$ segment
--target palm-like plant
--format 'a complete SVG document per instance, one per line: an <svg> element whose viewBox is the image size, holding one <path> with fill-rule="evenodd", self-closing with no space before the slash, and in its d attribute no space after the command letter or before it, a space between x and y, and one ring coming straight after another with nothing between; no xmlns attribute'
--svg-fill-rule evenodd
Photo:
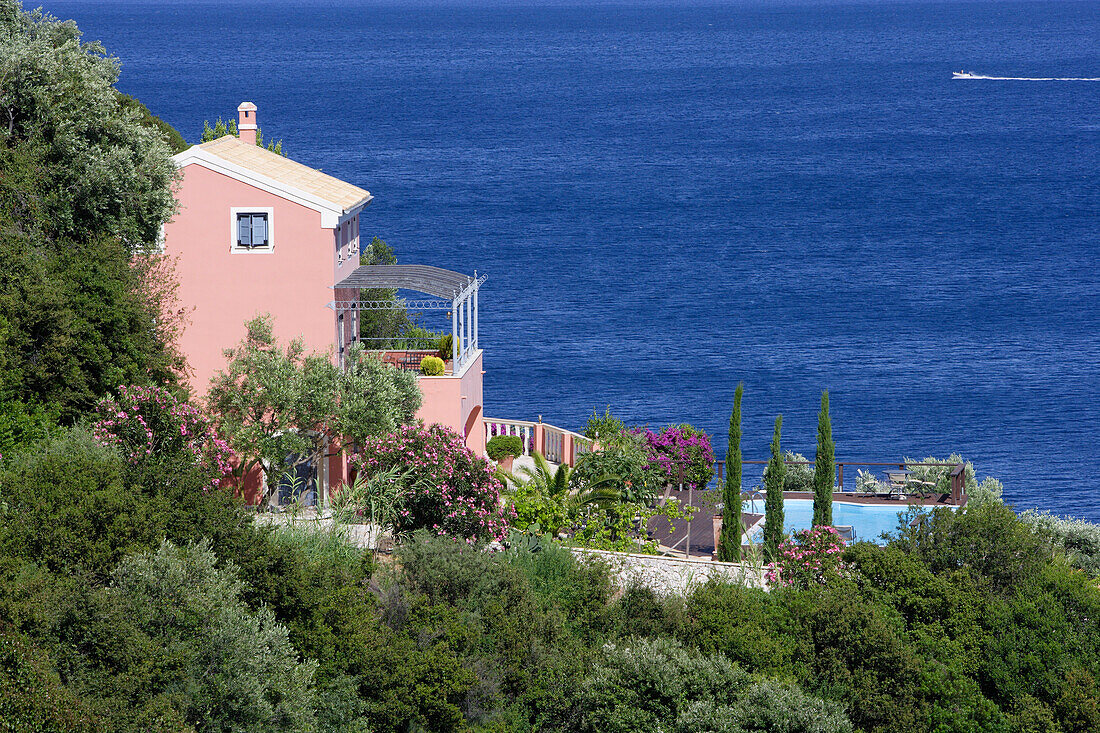
<svg viewBox="0 0 1100 733"><path fill-rule="evenodd" d="M540 453L536 450L532 454L533 467L522 466L514 473L498 472L512 489L509 498L520 517L520 521L537 522L543 530L554 532L573 521L587 507L605 507L623 501L618 477L607 475L579 483L572 468L566 464L555 467Z"/></svg>
<svg viewBox="0 0 1100 733"><path fill-rule="evenodd" d="M521 466L514 477L518 482L548 498L554 498L565 495L569 490L572 468L566 464L561 464L555 471L549 462L539 451L532 451L532 457L535 467Z"/></svg>

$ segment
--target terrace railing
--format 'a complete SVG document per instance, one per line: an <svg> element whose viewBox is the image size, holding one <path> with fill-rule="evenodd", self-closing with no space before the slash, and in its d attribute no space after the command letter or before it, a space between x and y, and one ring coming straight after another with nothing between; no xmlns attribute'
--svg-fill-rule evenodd
<svg viewBox="0 0 1100 733"><path fill-rule="evenodd" d="M521 438L523 445L523 455L530 455L532 451L539 451L549 462L575 466L579 457L593 449L593 441L580 434L555 426L541 423L541 415L538 422L499 419L486 417L484 421L487 441L496 435L515 435Z"/></svg>
<svg viewBox="0 0 1100 733"><path fill-rule="evenodd" d="M523 455L529 456L532 445L532 437L536 423L516 420L507 420L485 417L484 422L486 442L493 437L500 435L515 436L520 437L523 445Z"/></svg>
<svg viewBox="0 0 1100 733"><path fill-rule="evenodd" d="M839 461L835 462L838 472L838 478L837 487L840 492L844 492L844 472L845 466L856 467L885 467L905 471L914 467L928 467L949 468L951 502L960 503L965 496L965 465L961 463L956 464L939 462L877 462L855 461ZM725 461L715 461L715 478L721 481L724 477ZM813 465L813 461L784 460L786 465ZM755 465L765 465L770 461L760 460L743 460L742 464Z"/></svg>

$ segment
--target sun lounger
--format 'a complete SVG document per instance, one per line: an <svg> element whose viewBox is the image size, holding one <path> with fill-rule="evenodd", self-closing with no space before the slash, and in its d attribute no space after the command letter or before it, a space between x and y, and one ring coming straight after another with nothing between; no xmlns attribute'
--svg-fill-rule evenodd
<svg viewBox="0 0 1100 733"><path fill-rule="evenodd" d="M856 534L853 526L845 525L835 525L834 528L840 537L847 542L853 542L856 538Z"/></svg>

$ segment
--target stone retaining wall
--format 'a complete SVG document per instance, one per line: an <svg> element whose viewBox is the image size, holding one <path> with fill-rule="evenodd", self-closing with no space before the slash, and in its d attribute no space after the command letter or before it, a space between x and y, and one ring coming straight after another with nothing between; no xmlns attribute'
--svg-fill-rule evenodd
<svg viewBox="0 0 1100 733"><path fill-rule="evenodd" d="M768 589L762 571L743 564L719 562L701 559L691 559L575 548L571 548L572 552L579 557L596 557L610 565L613 581L622 588L636 583L648 588L661 595L686 595L694 588L705 583L711 578L743 585Z"/></svg>

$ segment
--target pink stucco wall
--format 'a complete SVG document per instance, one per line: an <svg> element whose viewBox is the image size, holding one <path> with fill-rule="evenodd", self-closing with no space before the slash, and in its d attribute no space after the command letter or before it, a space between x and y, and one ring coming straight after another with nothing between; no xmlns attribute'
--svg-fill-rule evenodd
<svg viewBox="0 0 1100 733"><path fill-rule="evenodd" d="M332 354L336 335L334 312L326 306L334 299L334 277L342 277L356 266L348 256L337 268L334 230L321 228L320 213L193 163L182 168L182 180L177 191L179 210L173 221L165 226L164 251L176 260L180 304L189 310L188 321L179 344L193 371L189 381L197 396L206 393L211 377L226 365L222 350L236 345L245 335L244 323L262 312L273 315L275 334L282 344L302 336L307 351ZM234 252L232 208L271 208L271 251Z"/></svg>
<svg viewBox="0 0 1100 733"><path fill-rule="evenodd" d="M483 396L483 364L482 353L476 357L459 376L433 377L419 376L418 383L423 396L423 403L416 416L427 424L439 423L460 434L466 433L466 445L479 455L484 455L484 420L482 412Z"/></svg>

